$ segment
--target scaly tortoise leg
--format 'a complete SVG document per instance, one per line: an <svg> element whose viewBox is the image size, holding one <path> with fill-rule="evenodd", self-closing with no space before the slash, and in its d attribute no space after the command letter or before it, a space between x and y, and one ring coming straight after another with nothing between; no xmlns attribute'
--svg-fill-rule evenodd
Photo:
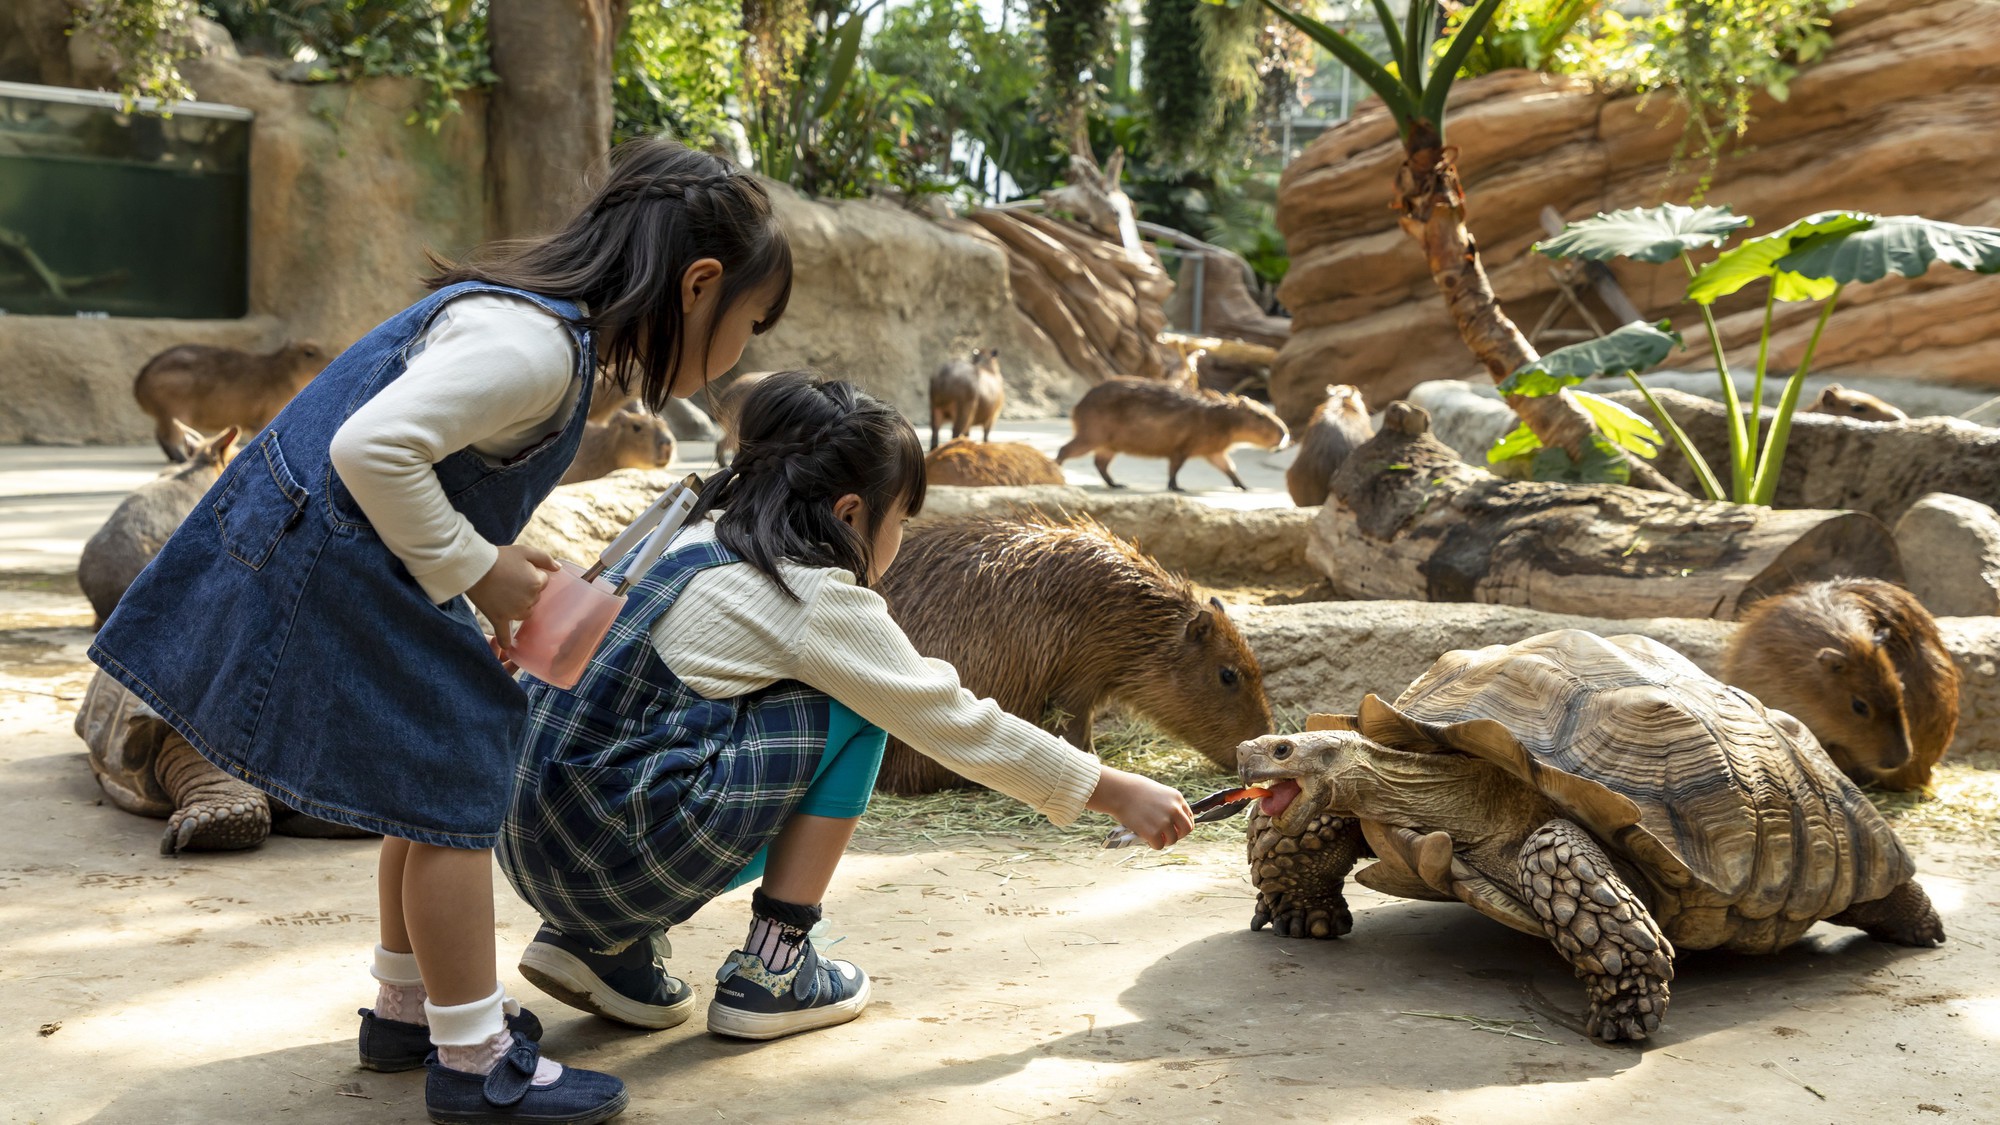
<svg viewBox="0 0 2000 1125"><path fill-rule="evenodd" d="M176 805L161 840L161 855L171 855L190 850L234 850L256 847L269 835L271 820L269 801L261 791L220 771L200 756L179 733L167 735L155 764L157 780Z"/></svg>
<svg viewBox="0 0 2000 1125"><path fill-rule="evenodd" d="M1530 834L1520 849L1518 870L1523 896L1541 922L1545 933L1571 963L1578 978L1585 981L1590 1001L1586 1032L1607 1042L1644 1039L1657 1028L1668 1004L1674 950L1640 899L1618 874L1609 858L1589 834L1568 820L1550 821Z"/></svg>
<svg viewBox="0 0 2000 1125"><path fill-rule="evenodd" d="M1827 919L1831 923L1858 928L1878 940L1910 946L1927 947L1941 944L1946 938L1941 919L1921 886L1911 879L1896 887L1887 896L1868 902L1851 904L1846 910Z"/></svg>
<svg viewBox="0 0 2000 1125"><path fill-rule="evenodd" d="M1324 813L1310 821L1302 833L1292 837L1279 831L1268 816L1253 808L1248 835L1248 854L1252 880L1259 894L1251 924L1253 932L1270 924L1277 936L1330 939L1345 935L1352 929L1352 916L1342 894L1343 882L1361 854L1360 826L1351 819Z"/></svg>

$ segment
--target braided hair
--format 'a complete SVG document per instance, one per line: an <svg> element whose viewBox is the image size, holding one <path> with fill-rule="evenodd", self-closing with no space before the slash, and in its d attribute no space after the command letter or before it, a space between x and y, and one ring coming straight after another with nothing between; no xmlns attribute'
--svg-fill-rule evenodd
<svg viewBox="0 0 2000 1125"><path fill-rule="evenodd" d="M631 141L612 150L608 172L581 210L561 228L538 238L492 244L455 266L433 256L437 272L425 282L432 290L465 281L482 281L582 303L606 373L624 394L638 394L654 410L664 406L677 375L685 326L680 296L683 277L694 262L712 257L724 267L717 314L725 313L748 294L780 279L777 296L754 329L759 335L776 324L789 301L792 271L791 250L763 186L725 160L658 137ZM706 340L701 353L706 372Z"/></svg>
<svg viewBox="0 0 2000 1125"><path fill-rule="evenodd" d="M766 377L745 399L739 421L739 452L728 467L709 479L689 522L720 509L716 536L728 548L770 578L793 600L798 598L778 570L781 559L810 567L838 567L852 572L858 585L869 585L874 537L887 517L919 514L925 498L924 448L915 430L900 412L846 382L822 379L806 371L785 371ZM859 495L866 509L865 529L851 527L834 514L834 501L847 494Z"/></svg>

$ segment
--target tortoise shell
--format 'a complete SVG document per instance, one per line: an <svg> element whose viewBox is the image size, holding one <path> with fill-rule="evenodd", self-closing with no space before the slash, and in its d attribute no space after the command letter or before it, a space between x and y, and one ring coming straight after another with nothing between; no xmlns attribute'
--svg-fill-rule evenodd
<svg viewBox="0 0 2000 1125"><path fill-rule="evenodd" d="M1392 704L1368 695L1355 724L1361 735L1394 749L1450 749L1490 761L1538 792L1635 868L1652 890L1653 912L1669 939L1683 947L1769 952L1796 940L1816 921L1885 895L1914 874L1914 863L1886 821L1796 719L1708 676L1681 655L1649 638L1564 630L1507 645L1447 653Z"/></svg>

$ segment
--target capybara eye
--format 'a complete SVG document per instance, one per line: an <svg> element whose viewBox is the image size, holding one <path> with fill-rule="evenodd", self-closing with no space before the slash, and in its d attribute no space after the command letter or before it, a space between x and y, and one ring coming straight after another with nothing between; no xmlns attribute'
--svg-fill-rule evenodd
<svg viewBox="0 0 2000 1125"><path fill-rule="evenodd" d="M1856 696L1852 701L1852 710L1858 715L1866 717L1870 714L1870 710L1866 702Z"/></svg>
<svg viewBox="0 0 2000 1125"><path fill-rule="evenodd" d="M1221 684L1232 688L1239 683L1239 674L1235 668L1225 666L1220 669L1219 675Z"/></svg>
<svg viewBox="0 0 2000 1125"><path fill-rule="evenodd" d="M1272 746L1272 757L1276 760L1283 760L1289 758L1293 752L1294 748L1293 744L1288 741L1282 741Z"/></svg>

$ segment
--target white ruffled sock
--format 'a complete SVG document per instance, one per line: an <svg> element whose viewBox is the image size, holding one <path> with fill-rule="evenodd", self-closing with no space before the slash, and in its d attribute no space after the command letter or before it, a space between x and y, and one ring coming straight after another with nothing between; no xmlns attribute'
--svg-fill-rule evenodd
<svg viewBox="0 0 2000 1125"><path fill-rule="evenodd" d="M505 989L497 985L489 998L463 1005L440 1006L426 1000L424 1004L433 1043L437 1048L440 1063L451 1070L478 1075L490 1074L514 1045L515 1036L505 1025ZM532 1085L546 1086L555 1082L562 1072L561 1065L545 1057L540 1057Z"/></svg>
<svg viewBox="0 0 2000 1125"><path fill-rule="evenodd" d="M374 1012L377 1018L424 1025L428 1022L425 1007L427 996L414 954L393 952L378 944L375 948L371 974L379 983Z"/></svg>

